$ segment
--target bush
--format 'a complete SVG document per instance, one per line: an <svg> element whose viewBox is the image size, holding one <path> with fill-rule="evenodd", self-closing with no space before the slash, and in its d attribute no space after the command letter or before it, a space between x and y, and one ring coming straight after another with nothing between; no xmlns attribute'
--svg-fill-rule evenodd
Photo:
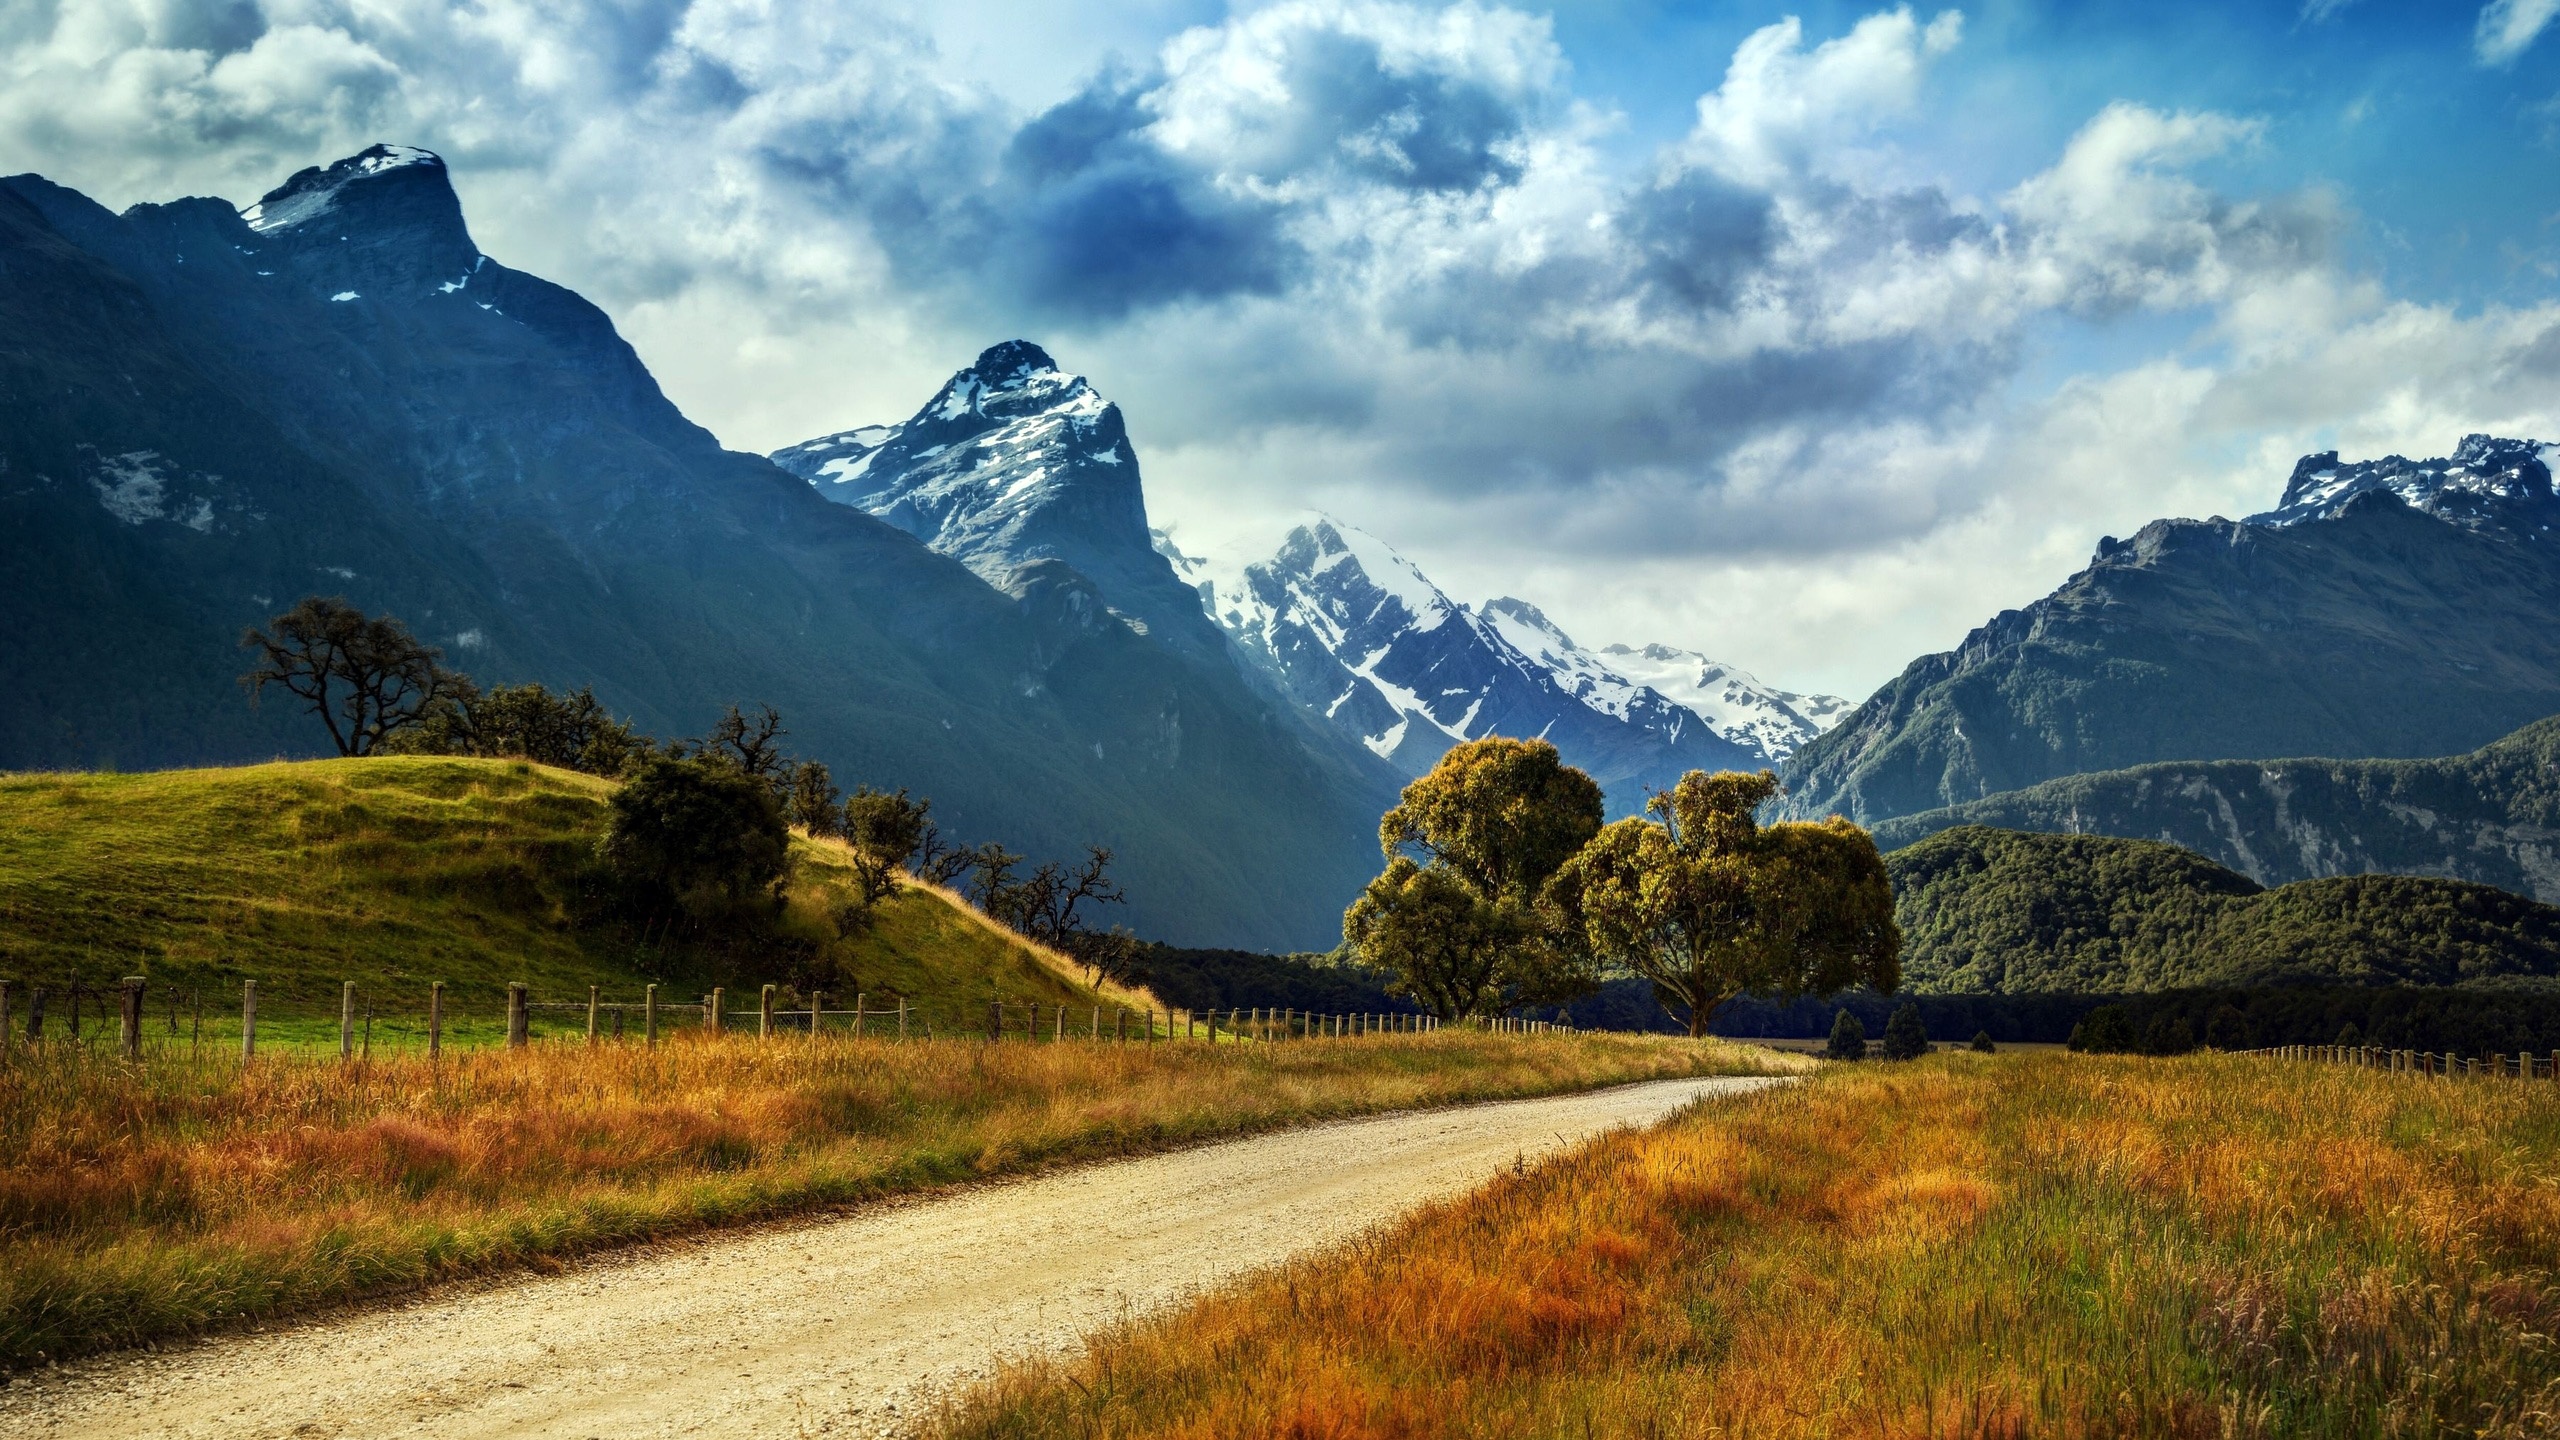
<svg viewBox="0 0 2560 1440"><path fill-rule="evenodd" d="M787 864L789 833L773 789L763 781L726 764L659 758L646 761L612 798L613 822L603 847L606 860L627 889L652 908L673 904L696 908L719 901L733 906L763 894L779 899Z"/></svg>
<svg viewBox="0 0 2560 1440"><path fill-rule="evenodd" d="M2343 1026L2333 1043L2341 1047L2356 1047L2365 1044L2362 1032L2352 1020Z"/></svg>
<svg viewBox="0 0 2560 1440"><path fill-rule="evenodd" d="M1858 1061L1866 1058L1867 1042L1864 1027L1854 1014L1844 1008L1838 1012L1825 1052L1825 1058L1842 1061Z"/></svg>
<svg viewBox="0 0 2560 1440"><path fill-rule="evenodd" d="M2206 1042L2211 1048L2222 1051L2237 1051L2251 1048L2247 1018L2235 1007L2226 1002L2215 1009L2207 1022L2206 1031Z"/></svg>
<svg viewBox="0 0 2560 1440"><path fill-rule="evenodd" d="M2137 1038L2129 1015L2123 1006L2109 1003L2092 1009L2073 1030L2069 1043L2069 1049L2093 1054L2126 1053L2137 1050Z"/></svg>
<svg viewBox="0 0 2560 1440"><path fill-rule="evenodd" d="M1928 1053L1931 1047L1917 1004L1907 1002L1894 1012L1888 1023L1880 1048L1882 1057L1888 1060L1909 1060Z"/></svg>
<svg viewBox="0 0 2560 1440"><path fill-rule="evenodd" d="M1969 1049L1976 1053L1996 1053L1997 1047L1988 1030L1979 1030L1973 1038Z"/></svg>

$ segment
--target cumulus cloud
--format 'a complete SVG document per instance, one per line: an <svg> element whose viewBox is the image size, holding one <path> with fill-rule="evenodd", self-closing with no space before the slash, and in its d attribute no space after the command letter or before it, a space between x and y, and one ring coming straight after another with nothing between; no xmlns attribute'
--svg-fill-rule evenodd
<svg viewBox="0 0 2560 1440"><path fill-rule="evenodd" d="M1855 687L2072 569L2094 535L2181 508L2257 509L2250 490L2315 442L2440 448L2463 427L2545 424L2560 333L2549 313L2408 307L2341 267L2342 205L2319 190L2234 196L2202 177L2271 143L2259 118L2116 102L1989 195L1966 194L1902 150L1935 111L1934 76L1965 49L1963 16L1886 8L1826 37L1789 18L1745 37L1677 140L1630 161L1613 112L1584 94L1548 20L1500 4L1286 0L1174 33L1019 105L946 62L927 29L873 7L718 0L97 0L0 18L0 167L39 169L115 203L209 190L245 201L294 170L382 138L445 152L484 246L606 303L679 399L732 443L764 448L904 412L984 343L1029 333L1126 406L1160 517L1215 536L1319 503L1381 531L1461 588L1522 590L1594 638L1695 643L1807 682ZM2069 378L2031 368L2057 326L2103 331L2132 317L2185 327L2200 349ZM2480 58L2511 59L2549 22L2554 0L2500 0L2481 15ZM1894 624L1843 624L1884 605Z"/></svg>

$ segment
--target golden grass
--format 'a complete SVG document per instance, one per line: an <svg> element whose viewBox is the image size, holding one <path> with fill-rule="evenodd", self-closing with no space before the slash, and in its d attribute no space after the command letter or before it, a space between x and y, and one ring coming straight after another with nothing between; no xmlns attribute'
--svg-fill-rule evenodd
<svg viewBox="0 0 2560 1440"><path fill-rule="evenodd" d="M563 1043L368 1063L265 1055L251 1066L157 1050L133 1065L61 1043L14 1050L0 1072L0 1364L18 1364L311 1306L688 1230L1331 1116L1569 1090L1614 1082L1802 1064L1728 1044L1607 1036L1441 1034L1267 1044L982 1042L683 1036L660 1045Z"/></svg>
<svg viewBox="0 0 2560 1440"><path fill-rule="evenodd" d="M2435 1080L2253 1058L2102 1059L2046 1054L1828 1068L1811 1083L1741 1101L1708 1102L1649 1132L1614 1136L1417 1216L1344 1251L1289 1265L1174 1315L1096 1335L1080 1358L1013 1369L942 1417L946 1436L1469 1436L2528 1436L2560 1430L2560 1085Z"/></svg>

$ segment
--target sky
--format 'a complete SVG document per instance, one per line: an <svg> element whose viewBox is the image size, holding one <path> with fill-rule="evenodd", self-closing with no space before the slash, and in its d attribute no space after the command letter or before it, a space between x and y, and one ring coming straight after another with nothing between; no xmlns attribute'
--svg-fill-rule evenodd
<svg viewBox="0 0 2560 1440"><path fill-rule="evenodd" d="M1991 3L1950 8L1603 1L1557 7L1343 0L979 0L972 4L789 0L0 0L0 173L37 171L115 206L206 193L246 204L296 170L387 140L444 155L481 249L603 304L679 405L733 447L758 451L910 414L985 345L1029 337L1124 408L1156 520L1190 551L1263 545L1311 508L1387 539L1460 599L1528 598L1586 644L1670 642L1746 666L1774 684L1857 696L2081 569L2098 540L2165 516L2245 515L2271 506L2303 453L2442 455L2473 430L2560 441L2560 0Z"/></svg>

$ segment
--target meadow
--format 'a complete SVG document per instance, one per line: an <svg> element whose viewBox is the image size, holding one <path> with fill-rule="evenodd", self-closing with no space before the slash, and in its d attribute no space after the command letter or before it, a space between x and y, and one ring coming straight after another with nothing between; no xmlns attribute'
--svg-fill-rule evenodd
<svg viewBox="0 0 2560 1440"><path fill-rule="evenodd" d="M1743 1100L1704 1102L1652 1130L1612 1136L1382 1230L1351 1248L1279 1267L1180 1312L1100 1333L1074 1358L1016 1366L942 1415L943 1437L1326 1437L2533 1436L2560 1427L2560 1084L2505 1079L2444 1080L2257 1057L2097 1058L2047 1052L1827 1067L1810 1082Z"/></svg>
<svg viewBox="0 0 2560 1440"><path fill-rule="evenodd" d="M1330 1117L1548 1093L1649 1078L1762 1071L1803 1064L1730 1044L1591 1034L1451 1032L1260 1043L1047 1042L676 1035L660 1043L560 1043L343 1062L329 1055L198 1055L157 1043L129 1063L108 1047L17 1044L0 1066L0 1367L23 1365L507 1268L551 1266L576 1253L1089 1159L1121 1155Z"/></svg>

